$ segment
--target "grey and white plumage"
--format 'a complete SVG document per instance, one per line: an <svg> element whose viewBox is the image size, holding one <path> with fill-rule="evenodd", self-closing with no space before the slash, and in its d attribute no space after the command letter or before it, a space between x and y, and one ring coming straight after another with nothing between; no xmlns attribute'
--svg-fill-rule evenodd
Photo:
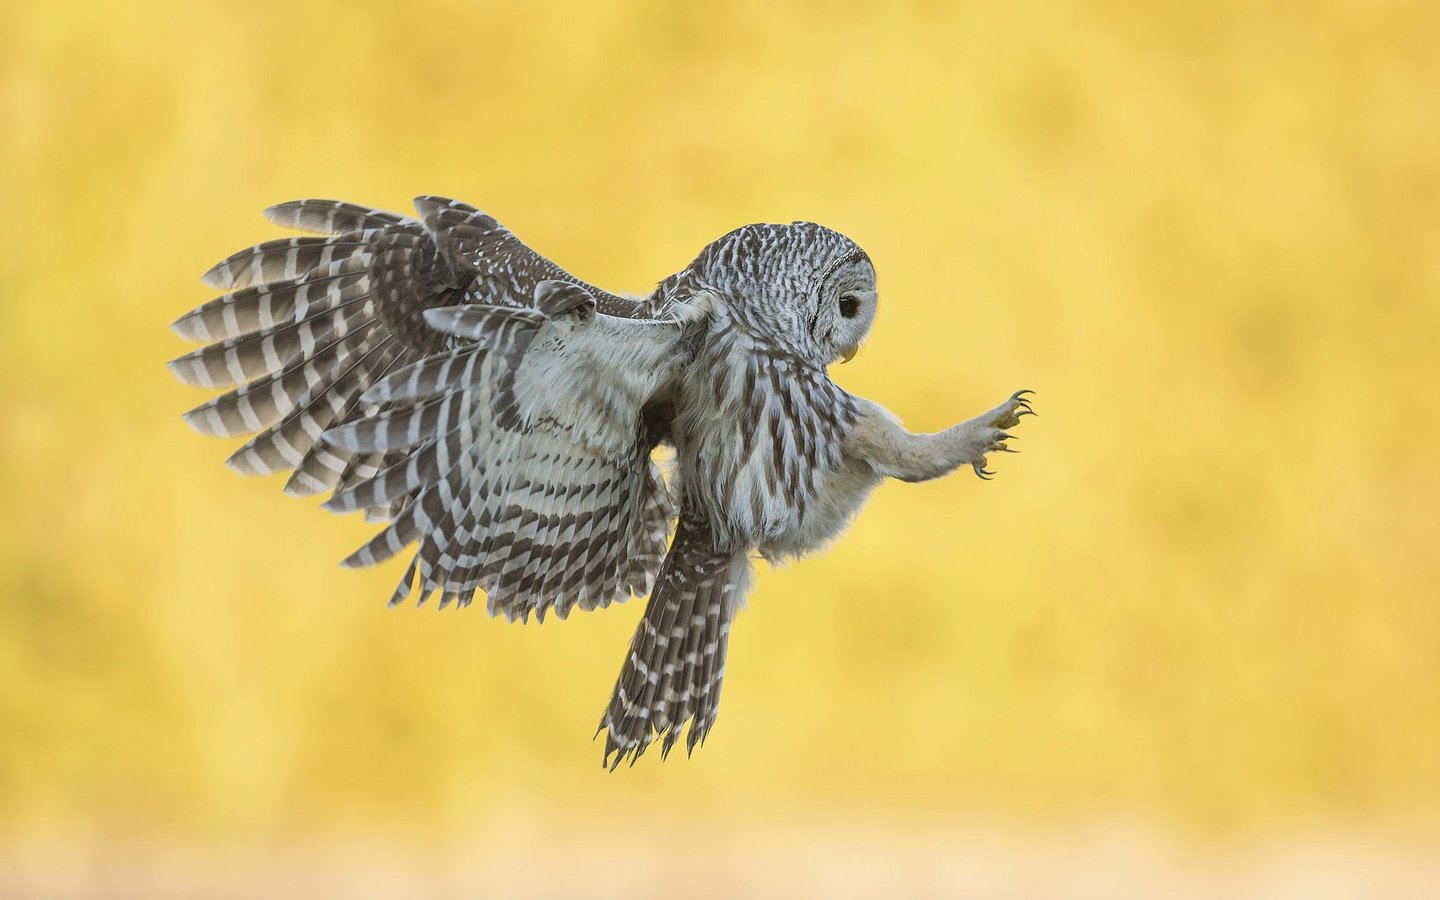
<svg viewBox="0 0 1440 900"><path fill-rule="evenodd" d="M1006 449L1007 430L1031 411L1022 391L981 416L934 435L911 434L878 404L849 394L830 379L826 367L855 353L874 320L877 299L872 262L852 240L814 223L745 226L708 245L693 262L641 299L611 294L580 281L529 249L496 220L456 200L418 197L418 219L335 201L301 200L266 210L272 222L324 235L268 241L233 254L206 272L206 283L229 292L179 318L175 332L210 344L169 364L188 384L234 388L185 415L203 434L253 435L228 461L246 475L291 471L285 490L298 496L330 491L325 507L388 523L344 564L370 566L416 546L391 603L439 594L439 605L467 605L483 590L489 613L523 621L652 595L602 719L607 765L638 758L657 736L667 754L688 722L687 749L704 740L716 718L731 620L745 599L753 554L773 560L802 555L839 534L884 476L923 481L968 463L983 477L986 453ZM661 445L674 447L668 482L652 457Z"/></svg>

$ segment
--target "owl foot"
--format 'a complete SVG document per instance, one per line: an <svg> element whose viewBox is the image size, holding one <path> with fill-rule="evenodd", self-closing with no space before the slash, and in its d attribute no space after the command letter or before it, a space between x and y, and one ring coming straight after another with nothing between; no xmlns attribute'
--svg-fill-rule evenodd
<svg viewBox="0 0 1440 900"><path fill-rule="evenodd" d="M1013 394L1004 403L966 423L968 456L963 461L971 465L977 476L988 481L995 473L987 469L986 454L993 452L1021 452L1008 446L1006 442L1017 439L1007 431L1018 425L1022 417L1029 415L1037 415L1031 407L1029 397L1035 391L1021 390Z"/></svg>

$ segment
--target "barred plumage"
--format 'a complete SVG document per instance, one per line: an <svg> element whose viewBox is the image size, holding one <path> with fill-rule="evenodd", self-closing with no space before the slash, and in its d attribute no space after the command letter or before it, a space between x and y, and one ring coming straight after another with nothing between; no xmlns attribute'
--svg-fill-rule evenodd
<svg viewBox="0 0 1440 900"><path fill-rule="evenodd" d="M657 736L662 742L662 756L667 756L687 722L691 722L686 740L687 753L703 742L716 718L730 625L749 585L750 569L746 552L719 550L704 515L682 515L675 539L660 571L655 593L632 640L622 670L597 731L607 731L604 759L613 769L628 757L635 761Z"/></svg>
<svg viewBox="0 0 1440 900"><path fill-rule="evenodd" d="M387 524L343 564L375 565L414 546L414 554L389 602L439 595L439 606L468 605L480 590L490 614L519 620L600 607L654 590L601 722L607 766L638 758L657 736L666 755L688 723L687 751L703 741L716 719L731 619L744 602L754 552L772 559L803 554L837 534L884 475L920 481L969 463L979 471L1028 407L1021 393L989 413L937 435L910 435L879 406L851 395L830 381L826 367L853 354L873 322L876 299L871 261L851 240L813 223L747 226L719 239L645 298L626 298L588 285L532 251L493 218L460 202L426 195L415 200L418 219L330 200L299 200L266 209L271 222L320 234L261 242L215 264L203 280L227 293L183 316L172 326L180 336L210 344L169 364L181 381L229 391L185 413L186 422L205 435L254 435L228 461L245 475L291 471L284 490L298 496L330 491L325 507ZM669 485L652 455L663 445L675 449ZM665 545L680 509L674 542Z"/></svg>

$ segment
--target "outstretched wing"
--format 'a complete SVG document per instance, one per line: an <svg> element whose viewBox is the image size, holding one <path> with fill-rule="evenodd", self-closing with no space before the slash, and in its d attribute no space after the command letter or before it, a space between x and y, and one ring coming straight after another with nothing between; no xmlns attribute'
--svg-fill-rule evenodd
<svg viewBox="0 0 1440 900"><path fill-rule="evenodd" d="M360 399L382 411L326 432L326 441L355 454L403 452L404 457L378 474L337 493L326 506L338 512L400 504L404 507L392 524L345 561L350 566L374 565L418 541L418 549L391 602L405 599L417 578L421 599L433 592L467 605L478 588L487 592L489 611L523 619L553 608L563 617L575 606L588 609L648 591L664 551L672 506L651 456L666 417L652 405L676 370L682 328L679 323L628 320L597 313L593 298L580 286L551 281L538 286L535 309L469 305L426 310L425 321L458 345L386 377Z"/></svg>
<svg viewBox="0 0 1440 900"><path fill-rule="evenodd" d="M643 319L644 303L595 290L537 255L489 216L453 200L418 198L419 220L334 201L301 200L266 210L275 222L326 234L262 243L225 259L206 274L207 283L233 290L179 319L173 328L184 337L216 342L170 363L181 380L208 387L239 386L185 415L198 431L224 435L255 434L228 462L249 475L294 470L285 488L292 495L334 490L327 507L394 521L346 562L361 565L379 561L418 541L418 553L394 602L404 598L417 574L422 600L433 591L468 604L477 587L489 590L489 610L515 616L597 606L647 591L661 560L672 514L668 494L649 455L667 425L662 390L671 376L681 324Z"/></svg>

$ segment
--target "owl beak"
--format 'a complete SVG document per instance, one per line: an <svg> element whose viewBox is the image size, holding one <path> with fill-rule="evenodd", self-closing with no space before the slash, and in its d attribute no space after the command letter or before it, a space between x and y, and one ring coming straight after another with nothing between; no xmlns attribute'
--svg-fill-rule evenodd
<svg viewBox="0 0 1440 900"><path fill-rule="evenodd" d="M853 359L858 354L859 348L858 344L842 351L840 355L840 360L842 364L847 363Z"/></svg>

